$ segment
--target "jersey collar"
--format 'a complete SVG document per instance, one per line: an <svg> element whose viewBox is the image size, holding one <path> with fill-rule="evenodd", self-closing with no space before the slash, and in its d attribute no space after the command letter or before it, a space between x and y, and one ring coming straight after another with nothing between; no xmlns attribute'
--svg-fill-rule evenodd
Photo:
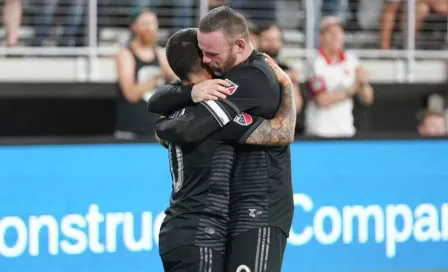
<svg viewBox="0 0 448 272"><path fill-rule="evenodd" d="M339 53L338 59L335 61L331 60L331 58L324 52L322 48L319 47L318 50L319 54L324 58L327 64L340 63L344 61L345 61L345 52L341 50Z"/></svg>

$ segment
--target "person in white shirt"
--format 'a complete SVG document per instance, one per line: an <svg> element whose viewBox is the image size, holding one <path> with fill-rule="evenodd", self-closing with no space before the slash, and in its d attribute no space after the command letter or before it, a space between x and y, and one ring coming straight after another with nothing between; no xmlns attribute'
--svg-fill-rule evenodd
<svg viewBox="0 0 448 272"><path fill-rule="evenodd" d="M329 16L323 18L319 25L319 46L315 58L311 61L307 83L311 99L308 104L305 113L305 134L321 137L351 137L355 135L356 131L353 120L353 96L357 96L363 104L368 105L373 102L373 89L369 83L365 70L361 65L357 57L352 54L344 52L343 48L344 40L344 33L342 23L338 17Z"/></svg>

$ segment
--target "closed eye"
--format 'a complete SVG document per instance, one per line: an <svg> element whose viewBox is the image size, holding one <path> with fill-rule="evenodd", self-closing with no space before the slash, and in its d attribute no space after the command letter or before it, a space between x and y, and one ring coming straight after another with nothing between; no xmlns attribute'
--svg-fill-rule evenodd
<svg viewBox="0 0 448 272"><path fill-rule="evenodd" d="M215 53L204 52L202 53L208 57L214 57L218 55L219 54Z"/></svg>

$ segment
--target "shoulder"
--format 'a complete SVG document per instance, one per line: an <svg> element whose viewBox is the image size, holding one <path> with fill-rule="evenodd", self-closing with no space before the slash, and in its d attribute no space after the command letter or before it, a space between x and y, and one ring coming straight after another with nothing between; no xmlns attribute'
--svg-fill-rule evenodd
<svg viewBox="0 0 448 272"><path fill-rule="evenodd" d="M359 63L359 59L354 53L350 52L346 52L344 53L345 55L345 61L348 63Z"/></svg>
<svg viewBox="0 0 448 272"><path fill-rule="evenodd" d="M311 65L323 65L327 64L327 62L325 58L318 52L320 51L316 51L315 55L309 59L308 63Z"/></svg>
<svg viewBox="0 0 448 272"><path fill-rule="evenodd" d="M346 60L349 60L358 59L358 58L354 53L349 51L345 51L344 54Z"/></svg>
<svg viewBox="0 0 448 272"><path fill-rule="evenodd" d="M164 47L158 46L154 46L154 49L156 53L160 56L160 55L164 56L166 51Z"/></svg>
<svg viewBox="0 0 448 272"><path fill-rule="evenodd" d="M241 66L233 68L225 77L225 79L229 80L241 87L245 89L248 89L259 94L264 90L268 90L270 89L280 91L279 85L275 76L271 68L264 69L261 67L249 64L246 64Z"/></svg>
<svg viewBox="0 0 448 272"><path fill-rule="evenodd" d="M249 74L250 74L261 77L262 76L266 77L273 73L272 69L269 67L265 60L264 56L259 52L255 50L249 57L249 58L244 61L232 69L230 72L243 72Z"/></svg>
<svg viewBox="0 0 448 272"><path fill-rule="evenodd" d="M132 52L129 48L121 48L117 54L115 58L116 65L125 69L129 69L134 66L135 66L136 62L135 58Z"/></svg>
<svg viewBox="0 0 448 272"><path fill-rule="evenodd" d="M155 46L154 48L155 52L156 55L158 60L164 63L167 62L166 55L166 53L165 48L159 46Z"/></svg>
<svg viewBox="0 0 448 272"><path fill-rule="evenodd" d="M226 74L224 78L226 79L235 80L239 83L244 84L244 82L247 82L251 84L265 84L270 81L268 74L266 74L263 70L256 66L249 64L243 64L245 65L240 65L232 69Z"/></svg>
<svg viewBox="0 0 448 272"><path fill-rule="evenodd" d="M264 74L262 70L258 67L254 65L250 64L243 64L245 65L240 65L231 69L226 75L240 74L241 73L257 75L262 75Z"/></svg>
<svg viewBox="0 0 448 272"><path fill-rule="evenodd" d="M133 55L131 51L128 47L122 47L124 48L120 48L116 56L117 59L126 58L132 57Z"/></svg>
<svg viewBox="0 0 448 272"><path fill-rule="evenodd" d="M314 75L315 73L319 73L327 66L327 62L326 61L321 55L317 53L317 54L308 60L307 63L308 69L310 73L310 76Z"/></svg>

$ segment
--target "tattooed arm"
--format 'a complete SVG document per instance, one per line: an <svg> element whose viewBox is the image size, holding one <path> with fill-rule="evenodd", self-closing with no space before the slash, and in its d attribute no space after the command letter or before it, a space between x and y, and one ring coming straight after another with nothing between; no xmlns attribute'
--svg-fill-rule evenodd
<svg viewBox="0 0 448 272"><path fill-rule="evenodd" d="M278 81L279 81L282 86L281 104L274 118L270 120L263 120L260 124L250 135L245 142L246 144L259 145L268 145L272 146L287 145L294 141L294 137L296 121L296 110L294 98L294 87L288 75L268 56L264 54L267 64L273 69Z"/></svg>
<svg viewBox="0 0 448 272"><path fill-rule="evenodd" d="M239 108L229 100L215 101L207 101L192 107L188 107L184 115L173 118L163 118L157 123L156 130L157 134L163 139L175 144L196 143L201 141L211 134L218 139L245 144L269 146L282 146L290 144L294 139L296 115L295 105L293 95L294 90L292 82L286 73L271 59L265 54L266 61L272 68L278 80L282 87L282 93L280 99L280 106L273 118L274 119L266 120L258 116L252 116L244 112L240 112Z"/></svg>

